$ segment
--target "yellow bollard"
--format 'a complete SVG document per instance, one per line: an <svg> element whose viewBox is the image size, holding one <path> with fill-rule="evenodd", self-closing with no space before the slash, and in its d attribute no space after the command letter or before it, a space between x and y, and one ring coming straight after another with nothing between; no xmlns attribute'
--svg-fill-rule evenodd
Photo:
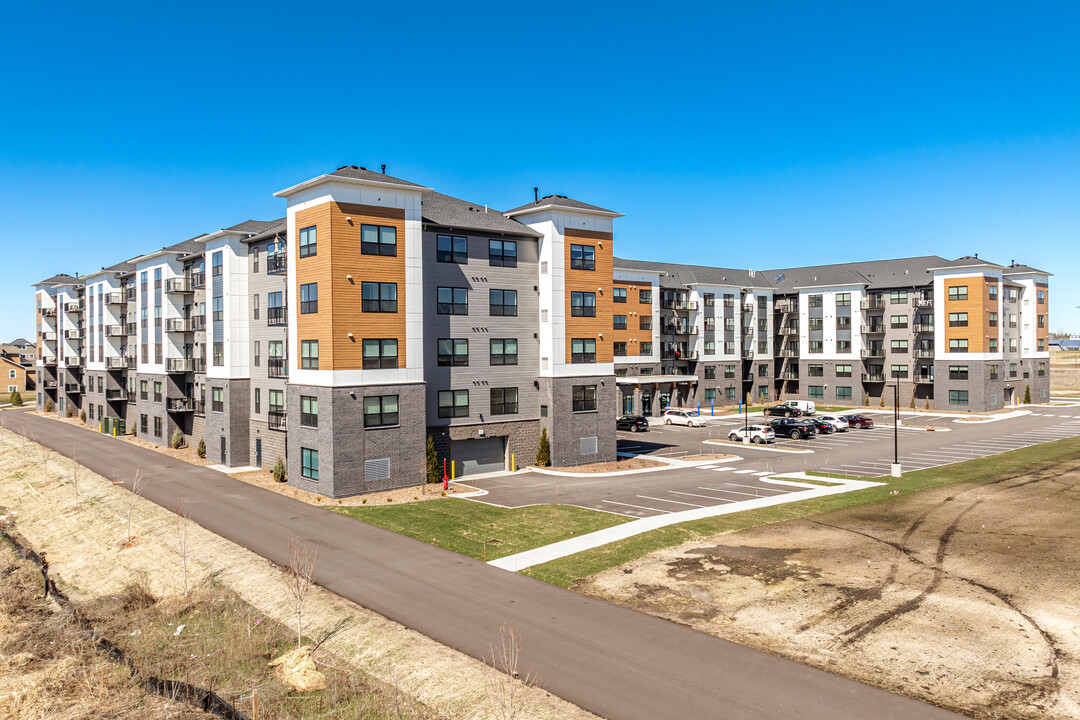
<svg viewBox="0 0 1080 720"><path fill-rule="evenodd" d="M114 425L112 429L112 437L115 438L117 437L117 429L115 425Z"/></svg>
<svg viewBox="0 0 1080 720"><path fill-rule="evenodd" d="M511 472L516 472L516 469L515 454L511 453Z"/></svg>
<svg viewBox="0 0 1080 720"><path fill-rule="evenodd" d="M453 481L456 477L456 466L455 468L456 461L451 460L451 480Z"/></svg>
<svg viewBox="0 0 1080 720"><path fill-rule="evenodd" d="M99 423L99 433L103 433L103 424L101 423Z"/></svg>

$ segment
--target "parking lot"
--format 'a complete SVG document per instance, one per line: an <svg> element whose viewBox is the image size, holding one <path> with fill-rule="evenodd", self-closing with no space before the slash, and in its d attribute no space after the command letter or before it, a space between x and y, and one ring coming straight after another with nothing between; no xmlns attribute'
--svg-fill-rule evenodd
<svg viewBox="0 0 1080 720"><path fill-rule="evenodd" d="M778 439L767 447L729 443L715 444L706 441L726 438L731 429L743 426L743 417L709 418L705 428L669 426L656 422L647 433L618 432L618 452L679 458L702 453L724 453L739 456L732 461L614 476L562 477L528 471L467 481L488 493L476 500L511 507L547 503L571 504L634 517L645 517L722 504L732 505L762 497L801 492L798 488L766 481L769 476L802 471L823 471L868 477L888 476L893 459L894 437L891 413L868 413L875 421L875 428L820 435L806 440ZM906 423L918 423L919 427L902 427L898 432L900 462L905 472L950 464L1064 438L1080 436L1080 406L1031 408L1032 412L1017 417L985 423L958 422L958 415L920 413L914 418L903 418ZM763 422L761 414L749 416L751 424ZM937 431L925 431L926 426L937 427Z"/></svg>

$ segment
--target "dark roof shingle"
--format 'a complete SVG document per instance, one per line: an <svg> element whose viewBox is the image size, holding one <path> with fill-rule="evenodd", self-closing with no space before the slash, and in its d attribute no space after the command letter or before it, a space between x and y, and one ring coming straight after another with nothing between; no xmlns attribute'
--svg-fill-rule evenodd
<svg viewBox="0 0 1080 720"><path fill-rule="evenodd" d="M540 237L540 233L518 221L512 219L493 209L433 191L427 191L422 194L422 215L424 222L445 227L467 229Z"/></svg>
<svg viewBox="0 0 1080 720"><path fill-rule="evenodd" d="M328 175L348 178L366 180L412 187L423 187L423 186L379 172L372 171L360 166L348 165L339 168Z"/></svg>
<svg viewBox="0 0 1080 720"><path fill-rule="evenodd" d="M572 209L576 209L607 213L618 214L614 211L586 203L561 195L548 195L535 201L504 212L507 214L512 214L550 205Z"/></svg>

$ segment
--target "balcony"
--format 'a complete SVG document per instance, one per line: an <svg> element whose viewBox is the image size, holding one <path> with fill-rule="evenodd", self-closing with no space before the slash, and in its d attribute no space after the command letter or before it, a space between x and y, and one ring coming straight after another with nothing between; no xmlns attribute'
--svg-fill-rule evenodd
<svg viewBox="0 0 1080 720"><path fill-rule="evenodd" d="M122 362L119 367L124 367L130 369L137 369L137 357L134 355L127 355L121 358Z"/></svg>
<svg viewBox="0 0 1080 720"><path fill-rule="evenodd" d="M108 370L120 370L126 367L123 357L109 357L105 359L105 365Z"/></svg>
<svg viewBox="0 0 1080 720"><path fill-rule="evenodd" d="M860 303L860 309L865 310L884 310L885 306L884 298L880 297L873 297L864 299Z"/></svg>
<svg viewBox="0 0 1080 720"><path fill-rule="evenodd" d="M282 252L277 253L272 253L267 255L266 270L267 274L281 274L287 271L286 253Z"/></svg>
<svg viewBox="0 0 1080 720"><path fill-rule="evenodd" d="M135 336L137 333L137 322L130 322L125 324L125 334L128 336Z"/></svg>
<svg viewBox="0 0 1080 720"><path fill-rule="evenodd" d="M661 308L664 309L680 311L693 311L697 310L698 305L696 301L676 300L661 301Z"/></svg>
<svg viewBox="0 0 1080 720"><path fill-rule="evenodd" d="M913 376L914 383L919 384L934 384L934 379L933 374L917 374Z"/></svg>
<svg viewBox="0 0 1080 720"><path fill-rule="evenodd" d="M912 325L914 333L934 333L934 323L916 323Z"/></svg>
<svg viewBox="0 0 1080 720"><path fill-rule="evenodd" d="M935 353L933 348L916 348L913 353L915 358L934 358Z"/></svg>
<svg viewBox="0 0 1080 720"><path fill-rule="evenodd" d="M80 383L65 383L64 388L65 392L69 394L82 394L82 387Z"/></svg>
<svg viewBox="0 0 1080 720"><path fill-rule="evenodd" d="M120 305L126 302L124 295L124 293L118 292L113 292L105 294L105 302L110 305Z"/></svg>
<svg viewBox="0 0 1080 720"><path fill-rule="evenodd" d="M107 388L105 394L106 400L112 402L128 401L129 396L128 390L125 388Z"/></svg>
<svg viewBox="0 0 1080 720"><path fill-rule="evenodd" d="M933 305L933 298L915 298L913 302L915 308L931 308Z"/></svg>
<svg viewBox="0 0 1080 720"><path fill-rule="evenodd" d="M203 331L205 328L205 314L201 314L197 315L194 315L189 318L190 324L193 331Z"/></svg>
<svg viewBox="0 0 1080 720"><path fill-rule="evenodd" d="M57 356L46 356L41 358L42 365L46 367L55 367L57 364Z"/></svg>
<svg viewBox="0 0 1080 720"><path fill-rule="evenodd" d="M189 294L193 292L192 282L190 276L179 277L167 279L165 285L165 292L168 294Z"/></svg>
<svg viewBox="0 0 1080 720"><path fill-rule="evenodd" d="M125 337L125 327L120 324L110 324L105 326L105 333L106 337L115 338Z"/></svg>
<svg viewBox="0 0 1080 720"><path fill-rule="evenodd" d="M786 313L795 312L795 302L790 299L776 300L774 304L774 310L777 312Z"/></svg>
<svg viewBox="0 0 1080 720"><path fill-rule="evenodd" d="M864 372L862 375L862 382L885 382L885 377L884 373L875 373Z"/></svg>
<svg viewBox="0 0 1080 720"><path fill-rule="evenodd" d="M286 414L282 411L274 411L272 410L267 412L268 422L268 428L274 430L279 430L283 431L287 429L287 421Z"/></svg>
<svg viewBox="0 0 1080 720"><path fill-rule="evenodd" d="M189 319L185 318L166 318L166 332L173 333L186 333L193 332L193 328Z"/></svg>
<svg viewBox="0 0 1080 720"><path fill-rule="evenodd" d="M754 348L751 346L745 346L742 351L742 357L745 359L750 359L754 357Z"/></svg>
<svg viewBox="0 0 1080 720"><path fill-rule="evenodd" d="M206 373L206 363L205 358L195 358L192 360L193 364L193 372L198 373Z"/></svg>
<svg viewBox="0 0 1080 720"><path fill-rule="evenodd" d="M861 358L885 358L885 351L884 347L870 347L872 348L865 349L861 351Z"/></svg>
<svg viewBox="0 0 1080 720"><path fill-rule="evenodd" d="M777 353L780 358L799 358L799 351L795 349L782 349Z"/></svg>
<svg viewBox="0 0 1080 720"><path fill-rule="evenodd" d="M70 356L65 359L65 363L68 368L72 368L79 369L82 365L82 358L78 356Z"/></svg>
<svg viewBox="0 0 1080 720"><path fill-rule="evenodd" d="M166 372L170 374L177 374L193 372L195 367L191 358L166 358Z"/></svg>
<svg viewBox="0 0 1080 720"><path fill-rule="evenodd" d="M83 340L83 332L81 328L73 328L65 331L65 337L69 340Z"/></svg>
<svg viewBox="0 0 1080 720"><path fill-rule="evenodd" d="M799 380L800 377L798 372L793 372L787 371L779 374L778 378L782 380Z"/></svg>
<svg viewBox="0 0 1080 720"><path fill-rule="evenodd" d="M171 413L194 413L200 410L198 401L192 398L170 398L167 402L167 411Z"/></svg>
<svg viewBox="0 0 1080 720"><path fill-rule="evenodd" d="M795 336L799 334L799 329L796 325L795 327L789 326L784 326L779 328L778 334L782 336Z"/></svg>
<svg viewBox="0 0 1080 720"><path fill-rule="evenodd" d="M45 390L56 390L58 387L58 382L55 380L46 380L42 383Z"/></svg>
<svg viewBox="0 0 1080 720"><path fill-rule="evenodd" d="M50 331L42 331L41 334L42 339L46 342L56 342L57 336L56 332Z"/></svg>
<svg viewBox="0 0 1080 720"><path fill-rule="evenodd" d="M669 335L679 335L694 336L698 335L696 327L686 327L669 325L663 327L661 333Z"/></svg>
<svg viewBox="0 0 1080 720"><path fill-rule="evenodd" d="M267 326L283 326L287 324L286 306L280 306L278 307L267 307Z"/></svg>
<svg viewBox="0 0 1080 720"><path fill-rule="evenodd" d="M69 302L64 303L64 311L69 314L78 314L83 312L83 307L82 303L78 302Z"/></svg>
<svg viewBox="0 0 1080 720"><path fill-rule="evenodd" d="M883 334L887 331L884 325L870 324L872 325L861 325L860 330L861 334Z"/></svg>
<svg viewBox="0 0 1080 720"><path fill-rule="evenodd" d="M41 313L42 317L55 318L56 316L56 307L41 307Z"/></svg>
<svg viewBox="0 0 1080 720"><path fill-rule="evenodd" d="M267 364L268 370L268 377L273 378L288 378L288 366L285 358L274 357L270 357Z"/></svg>

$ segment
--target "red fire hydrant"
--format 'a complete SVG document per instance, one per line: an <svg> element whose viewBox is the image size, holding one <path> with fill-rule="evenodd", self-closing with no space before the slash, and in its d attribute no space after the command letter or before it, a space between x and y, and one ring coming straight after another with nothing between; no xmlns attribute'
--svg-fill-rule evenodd
<svg viewBox="0 0 1080 720"><path fill-rule="evenodd" d="M444 457L444 475L443 477L444 491L449 489L448 488L449 476L447 475L446 468L446 460Z"/></svg>

